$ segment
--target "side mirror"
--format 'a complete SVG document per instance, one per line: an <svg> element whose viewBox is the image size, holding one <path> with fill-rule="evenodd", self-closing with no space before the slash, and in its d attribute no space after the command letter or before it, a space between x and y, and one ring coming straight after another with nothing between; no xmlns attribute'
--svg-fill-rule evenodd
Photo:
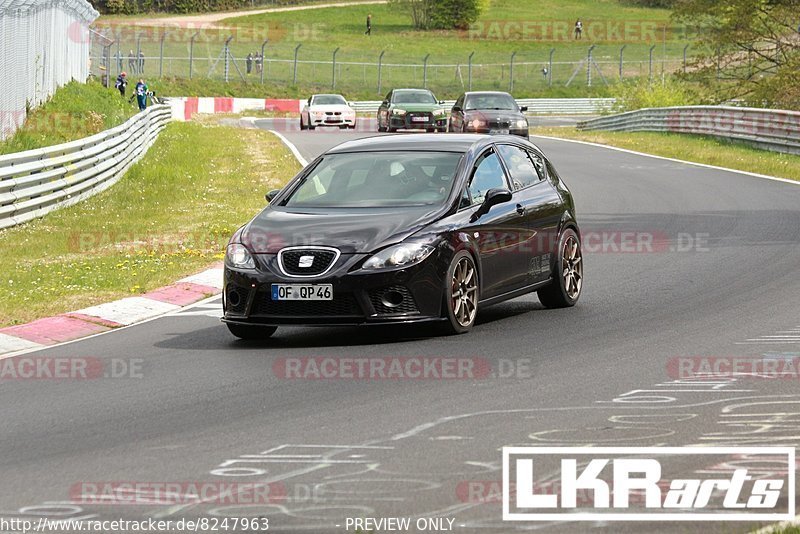
<svg viewBox="0 0 800 534"><path fill-rule="evenodd" d="M491 207L503 203L510 201L512 198L512 194L510 190L503 188L494 188L487 191L484 201L472 215L469 222L474 222L487 213L488 213Z"/></svg>
<svg viewBox="0 0 800 534"><path fill-rule="evenodd" d="M454 105L451 110L453 112L460 112L461 110L462 109L458 106L456 106Z"/></svg>
<svg viewBox="0 0 800 534"><path fill-rule="evenodd" d="M522 106L521 108L520 106L520 111L523 112L529 111L528 110L528 106Z"/></svg>
<svg viewBox="0 0 800 534"><path fill-rule="evenodd" d="M445 104L445 101L443 100L439 100L438 103L439 104L441 105Z"/></svg>
<svg viewBox="0 0 800 534"><path fill-rule="evenodd" d="M389 102L388 100L383 100L382 105L386 105L390 103Z"/></svg>
<svg viewBox="0 0 800 534"><path fill-rule="evenodd" d="M275 190L271 190L265 195L265 199L269 202L270 202L282 191L279 189L273 189Z"/></svg>

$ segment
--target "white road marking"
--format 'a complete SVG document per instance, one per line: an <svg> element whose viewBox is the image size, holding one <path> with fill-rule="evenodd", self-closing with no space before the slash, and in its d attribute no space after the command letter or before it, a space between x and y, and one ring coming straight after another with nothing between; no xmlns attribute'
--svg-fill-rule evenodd
<svg viewBox="0 0 800 534"><path fill-rule="evenodd" d="M300 164L304 167L308 165L308 161L302 156L296 146L292 143L284 136L278 132L274 130L268 130L281 140L290 150Z"/></svg>
<svg viewBox="0 0 800 534"><path fill-rule="evenodd" d="M662 160L675 162L699 167L729 172L796 185L800 185L800 181L766 175L717 166L650 154L631 150L602 144L585 141L532 134L529 135L531 137L582 144L626 153Z"/></svg>

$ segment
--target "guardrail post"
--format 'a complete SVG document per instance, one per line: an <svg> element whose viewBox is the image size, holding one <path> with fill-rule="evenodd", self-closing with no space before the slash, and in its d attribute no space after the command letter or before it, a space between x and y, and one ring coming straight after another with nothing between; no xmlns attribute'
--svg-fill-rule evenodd
<svg viewBox="0 0 800 534"><path fill-rule="evenodd" d="M294 52L293 75L293 85L296 85L297 81L298 56L302 43L300 43L295 47ZM262 67L263 69L263 64Z"/></svg>
<svg viewBox="0 0 800 534"><path fill-rule="evenodd" d="M162 34L160 41L160 51L159 74L159 78L162 78L163 72L164 50L164 44L165 38L168 32L164 31Z"/></svg>
<svg viewBox="0 0 800 534"><path fill-rule="evenodd" d="M649 79L650 83L652 83L653 75L653 52L656 47L656 45L652 45L649 50Z"/></svg>
<svg viewBox="0 0 800 534"><path fill-rule="evenodd" d="M623 45L620 49L619 56L619 76L620 80L623 80L624 74L623 76L624 56L624 51L627 45Z"/></svg>
<svg viewBox="0 0 800 534"><path fill-rule="evenodd" d="M548 73L548 86L552 86L552 79L553 61L553 57L555 50L555 48L551 48L550 53L549 51Z"/></svg>
<svg viewBox="0 0 800 534"><path fill-rule="evenodd" d="M588 50L587 59L587 86L591 88L592 82L592 78L591 74L592 70L592 52L596 45L591 45Z"/></svg>
<svg viewBox="0 0 800 534"><path fill-rule="evenodd" d="M268 39L266 39L262 42L261 49L261 54L260 58L261 62L260 83L263 84L264 82L264 72L266 67L265 58L265 48L268 42Z"/></svg>
<svg viewBox="0 0 800 534"><path fill-rule="evenodd" d="M378 63L378 85L377 90L379 95L381 94L382 90L382 60L385 53L385 49L379 54Z"/></svg>
<svg viewBox="0 0 800 534"><path fill-rule="evenodd" d="M337 47L333 52L332 61L332 89L336 89L336 56L340 48L341 47Z"/></svg>
<svg viewBox="0 0 800 534"><path fill-rule="evenodd" d="M189 79L192 79L193 73L193 54L194 42L199 33L200 32L195 32L190 39L189 60Z"/></svg>
<svg viewBox="0 0 800 534"><path fill-rule="evenodd" d="M683 73L686 74L687 70L687 50L691 44L687 44L683 49Z"/></svg>
<svg viewBox="0 0 800 534"><path fill-rule="evenodd" d="M427 54L423 59L423 88L427 89L427 72L428 62L430 55L431 54Z"/></svg>
<svg viewBox="0 0 800 534"><path fill-rule="evenodd" d="M509 93L513 92L514 76L514 60L517 53L516 51L513 51L510 59L509 72L509 78L510 76L509 85Z"/></svg>

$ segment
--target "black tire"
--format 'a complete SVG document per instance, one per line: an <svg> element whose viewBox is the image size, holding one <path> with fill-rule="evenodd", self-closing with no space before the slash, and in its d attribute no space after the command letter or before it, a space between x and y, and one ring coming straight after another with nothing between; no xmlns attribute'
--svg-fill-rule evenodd
<svg viewBox="0 0 800 534"><path fill-rule="evenodd" d="M448 269L445 281L445 286L443 306L443 315L445 319L442 330L446 335L463 334L469 332L474 325L478 310L479 290L478 272L471 254L462 250L454 256ZM472 273L472 278L465 283L460 284L456 282L465 271L461 270L466 265ZM460 292L461 296L456 295L456 289Z"/></svg>
<svg viewBox="0 0 800 534"><path fill-rule="evenodd" d="M442 128L438 128L435 130L439 133L446 133L447 131L447 127L440 127Z"/></svg>
<svg viewBox="0 0 800 534"><path fill-rule="evenodd" d="M306 130L306 127L303 121L302 117L301 116L300 123L300 129L301 131Z"/></svg>
<svg viewBox="0 0 800 534"><path fill-rule="evenodd" d="M386 128L386 132L391 133L395 133L397 132L397 128L394 128L390 126L387 126Z"/></svg>
<svg viewBox="0 0 800 534"><path fill-rule="evenodd" d="M377 131L380 133L382 133L386 132L386 127L381 126L381 120L379 115L377 118Z"/></svg>
<svg viewBox="0 0 800 534"><path fill-rule="evenodd" d="M556 260L553 270L553 282L537 292L540 302L547 308L561 308L574 306L578 300L582 289L583 275L583 264L580 240L576 232L571 228L566 228L560 237Z"/></svg>
<svg viewBox="0 0 800 534"><path fill-rule="evenodd" d="M237 337L244 340L264 340L269 338L276 332L277 328L276 326L255 326L226 323L226 325L231 333L232 334Z"/></svg>
<svg viewBox="0 0 800 534"><path fill-rule="evenodd" d="M315 130L316 126L308 125L307 128L309 130L313 130L311 131Z"/></svg>

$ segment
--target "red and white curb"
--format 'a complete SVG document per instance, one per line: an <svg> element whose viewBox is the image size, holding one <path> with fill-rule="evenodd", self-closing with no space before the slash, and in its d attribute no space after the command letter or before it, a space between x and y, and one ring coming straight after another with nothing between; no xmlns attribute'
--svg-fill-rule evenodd
<svg viewBox="0 0 800 534"><path fill-rule="evenodd" d="M145 321L177 310L220 293L223 285L223 268L218 265L200 273L184 278L171 285L156 289L140 296L130 297L69 312L56 316L39 319L30 323L0 329L0 358L20 352L25 352L67 342Z"/></svg>
<svg viewBox="0 0 800 534"><path fill-rule="evenodd" d="M173 121L190 121L193 114L198 113L208 114L221 113L239 113L250 110L273 111L278 112L299 113L301 108L305 101L296 99L272 99L221 97L172 97L167 100L171 108Z"/></svg>

